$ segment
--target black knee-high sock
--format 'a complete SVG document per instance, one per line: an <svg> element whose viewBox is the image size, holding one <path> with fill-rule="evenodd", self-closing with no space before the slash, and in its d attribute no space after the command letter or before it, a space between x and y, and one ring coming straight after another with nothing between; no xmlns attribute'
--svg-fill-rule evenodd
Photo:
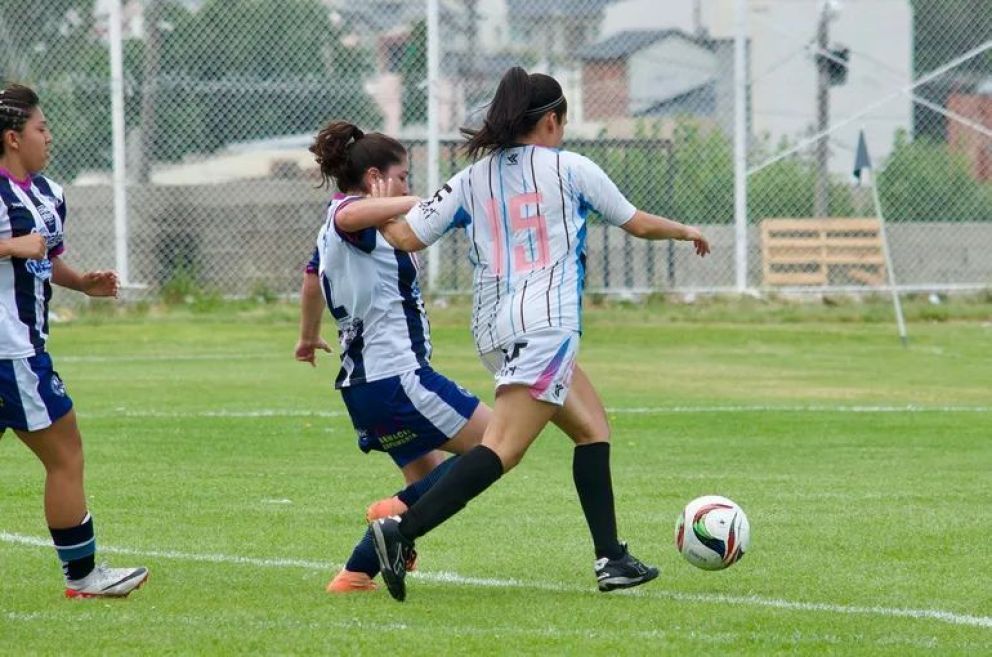
<svg viewBox="0 0 992 657"><path fill-rule="evenodd" d="M462 509L472 499L481 493L502 476L503 466L497 454L487 447L479 445L461 457L453 467L403 515L399 527L400 533L410 540L418 538L442 523Z"/></svg>
<svg viewBox="0 0 992 657"><path fill-rule="evenodd" d="M617 558L623 553L618 541L615 511L610 468L610 444L605 441L575 446L573 461L573 479L577 493L592 536L597 558Z"/></svg>
<svg viewBox="0 0 992 657"><path fill-rule="evenodd" d="M67 580L81 580L94 570L96 544L92 518L90 514L86 513L79 525L67 528L49 528L57 554L63 566L63 570Z"/></svg>

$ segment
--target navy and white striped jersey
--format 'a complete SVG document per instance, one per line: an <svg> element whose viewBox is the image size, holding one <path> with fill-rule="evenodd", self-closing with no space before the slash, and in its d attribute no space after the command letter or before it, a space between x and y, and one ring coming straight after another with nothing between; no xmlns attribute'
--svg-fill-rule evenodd
<svg viewBox="0 0 992 657"><path fill-rule="evenodd" d="M0 239L8 239L38 232L46 238L48 253L45 258L37 260L7 257L0 259L0 359L20 359L44 353L48 334L48 315L51 292L50 280L52 269L50 258L63 252L63 228L66 216L66 209L62 187L43 175L35 175L29 181L19 182L0 172Z"/></svg>
<svg viewBox="0 0 992 657"><path fill-rule="evenodd" d="M415 256L393 249L373 226L351 234L340 230L335 222L336 211L360 197L337 194L329 205L325 223L317 238L317 271L326 303L338 326L341 352L341 368L334 385L339 388L375 381L428 366L432 351L429 325L417 280L419 267Z"/></svg>
<svg viewBox="0 0 992 657"><path fill-rule="evenodd" d="M590 212L596 212L612 225L621 226L632 218L636 210L599 166L580 154L530 145L497 150L457 174L434 197L416 205L406 216L412 230L424 244L431 245L453 228L463 227L471 242L469 257L475 266L473 334L480 354L502 348L529 331L554 327L581 332L582 296L585 276L586 218Z"/></svg>

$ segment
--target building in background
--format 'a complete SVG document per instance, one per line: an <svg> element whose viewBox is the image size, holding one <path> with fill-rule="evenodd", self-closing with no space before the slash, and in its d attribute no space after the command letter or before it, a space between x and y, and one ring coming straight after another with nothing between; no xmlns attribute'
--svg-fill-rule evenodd
<svg viewBox="0 0 992 657"><path fill-rule="evenodd" d="M973 174L979 181L992 181L992 137L980 133L959 121L951 120L947 122L947 139L952 148L967 157ZM950 111L976 124L992 131L992 77L977 86L972 93L955 93L948 98L947 107Z"/></svg>
<svg viewBox="0 0 992 657"><path fill-rule="evenodd" d="M695 37L676 29L661 30L625 30L579 50L577 56L581 64L582 94L585 120L592 122L601 122L611 135L628 136L634 130L630 120L673 120L687 115L716 125L730 138L733 126L733 41Z"/></svg>
<svg viewBox="0 0 992 657"><path fill-rule="evenodd" d="M864 127L872 154L882 159L891 152L896 131L912 129L912 101L908 95L897 92L911 83L913 72L913 15L909 0L874 0L870 2L846 1L830 24L830 43L850 48L849 73L845 84L830 89L829 111L832 124L841 121L886 96L892 97L872 112L832 133L830 168L835 173L849 172L859 129ZM822 0L751 0L748 4L750 111L752 134L777 146L783 139L796 142L812 133L816 120L817 69L813 50ZM624 0L605 7L602 34L605 39L632 29L681 29L697 37L724 40L735 37L736 0ZM733 75L733 58L727 58L721 65L730 68L723 75ZM657 67L673 67L672 62L655 61Z"/></svg>

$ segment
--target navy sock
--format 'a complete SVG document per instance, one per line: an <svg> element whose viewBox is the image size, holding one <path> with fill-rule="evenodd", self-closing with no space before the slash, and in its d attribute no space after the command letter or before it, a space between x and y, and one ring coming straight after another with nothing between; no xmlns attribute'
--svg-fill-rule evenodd
<svg viewBox="0 0 992 657"><path fill-rule="evenodd" d="M374 549L371 530L367 529L362 539L355 547L345 567L350 572L362 572L373 578L379 573L380 568L378 559ZM445 474L454 464L458 460L458 456L453 456L437 466L423 478L411 484L397 494L398 498L410 507Z"/></svg>
<svg viewBox="0 0 992 657"><path fill-rule="evenodd" d="M62 564L64 573L67 579L76 580L84 578L94 569L96 545L92 519L88 512L79 525L67 528L49 528L57 554Z"/></svg>
<svg viewBox="0 0 992 657"><path fill-rule="evenodd" d="M353 572L362 572L373 578L379 573L380 568L379 563L374 547L371 529L367 529L361 541L355 547L348 561L345 566L346 569Z"/></svg>
<svg viewBox="0 0 992 657"><path fill-rule="evenodd" d="M465 454L451 470L414 505L403 515L399 527L400 533L408 539L413 540L425 534L461 510L468 502L481 493L503 475L503 467L500 458L494 451L480 444Z"/></svg>
<svg viewBox="0 0 992 657"><path fill-rule="evenodd" d="M610 444L605 441L575 446L573 457L573 481L593 539L596 557L614 559L622 555L622 549L617 538L617 529L610 466Z"/></svg>
<svg viewBox="0 0 992 657"><path fill-rule="evenodd" d="M460 456L456 455L449 458L437 466L421 479L409 485L395 495L408 507L411 507L456 463Z"/></svg>

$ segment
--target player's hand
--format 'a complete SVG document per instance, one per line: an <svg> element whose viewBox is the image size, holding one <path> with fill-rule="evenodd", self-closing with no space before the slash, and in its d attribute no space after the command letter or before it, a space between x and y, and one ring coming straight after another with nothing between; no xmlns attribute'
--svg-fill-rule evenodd
<svg viewBox="0 0 992 657"><path fill-rule="evenodd" d="M710 253L710 246L708 241L696 227L687 227L686 232L685 241L693 241L696 254L700 256L704 256Z"/></svg>
<svg viewBox="0 0 992 657"><path fill-rule="evenodd" d="M331 348L321 337L314 340L308 340L300 339L295 349L295 359L300 362L309 362L311 366L316 367L316 351L319 349L329 353L333 353Z"/></svg>
<svg viewBox="0 0 992 657"><path fill-rule="evenodd" d="M109 270L100 270L85 273L81 276L82 282L81 291L92 297L112 297L117 298L120 284L117 272Z"/></svg>
<svg viewBox="0 0 992 657"><path fill-rule="evenodd" d="M5 256L27 259L41 259L47 256L47 244L45 238L38 233L31 233L6 240L4 246Z"/></svg>
<svg viewBox="0 0 992 657"><path fill-rule="evenodd" d="M372 178L370 194L371 198L386 198L396 196L396 181L392 178L384 178L380 175L377 175Z"/></svg>

